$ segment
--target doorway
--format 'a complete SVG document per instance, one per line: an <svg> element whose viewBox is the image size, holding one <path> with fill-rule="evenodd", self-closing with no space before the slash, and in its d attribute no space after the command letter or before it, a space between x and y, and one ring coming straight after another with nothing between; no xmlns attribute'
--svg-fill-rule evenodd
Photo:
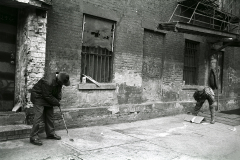
<svg viewBox="0 0 240 160"><path fill-rule="evenodd" d="M0 111L11 111L14 105L14 101L15 79L15 65L16 45L17 27L18 11L17 9L4 6L0 6Z"/></svg>

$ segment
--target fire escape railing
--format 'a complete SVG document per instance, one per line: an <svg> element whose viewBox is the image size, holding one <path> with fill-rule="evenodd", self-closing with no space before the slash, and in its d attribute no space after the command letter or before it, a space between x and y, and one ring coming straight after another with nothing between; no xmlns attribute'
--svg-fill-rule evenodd
<svg viewBox="0 0 240 160"><path fill-rule="evenodd" d="M178 4L175 9L170 18L168 22L175 22L177 21L187 23L204 27L221 31L228 32L233 32L239 34L239 22L231 22L237 17L232 14L216 9L213 7L208 5L201 2L199 2L191 6L187 6L182 4Z"/></svg>

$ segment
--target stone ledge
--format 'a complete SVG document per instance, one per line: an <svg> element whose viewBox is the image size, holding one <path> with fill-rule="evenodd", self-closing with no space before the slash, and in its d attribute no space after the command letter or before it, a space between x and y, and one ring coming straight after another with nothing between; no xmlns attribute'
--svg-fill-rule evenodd
<svg viewBox="0 0 240 160"><path fill-rule="evenodd" d="M26 125L8 125L4 126L0 126L0 141L12 140L17 139L27 138L30 137L31 127L32 126Z"/></svg>
<svg viewBox="0 0 240 160"><path fill-rule="evenodd" d="M79 84L78 87L79 90L115 90L116 88L116 84L114 83L100 83L100 86L99 87L94 84L90 83L86 83L84 84Z"/></svg>
<svg viewBox="0 0 240 160"><path fill-rule="evenodd" d="M25 112L0 112L0 126L7 125L13 125L24 124L25 118Z"/></svg>
<svg viewBox="0 0 240 160"><path fill-rule="evenodd" d="M106 106L90 108L84 108L64 109L63 111L66 123L68 128L87 127L89 126L104 125L122 123L149 119L175 115L190 112L194 107L195 102L185 102L152 102L140 104L124 104L120 105ZM64 129L64 125L63 120L60 118L55 120L55 126L57 130ZM55 113L60 114L57 110Z"/></svg>
<svg viewBox="0 0 240 160"><path fill-rule="evenodd" d="M149 19L143 19L142 22L142 27L146 29L151 30L155 32L157 32L161 34L167 34L168 32L169 31L161 30L157 29L157 27L159 23L158 21L154 21Z"/></svg>
<svg viewBox="0 0 240 160"><path fill-rule="evenodd" d="M198 89L197 88L201 85L183 85L182 91L183 90L190 90L194 91Z"/></svg>

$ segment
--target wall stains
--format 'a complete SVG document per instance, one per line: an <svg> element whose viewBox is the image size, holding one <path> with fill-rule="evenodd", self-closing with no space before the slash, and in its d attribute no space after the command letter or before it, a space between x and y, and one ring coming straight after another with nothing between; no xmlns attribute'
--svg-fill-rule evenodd
<svg viewBox="0 0 240 160"><path fill-rule="evenodd" d="M142 93L142 89L141 87L131 86L127 86L126 83L122 83L124 84L119 84L117 85L118 91L117 96L119 105L120 104L138 104L142 102L142 98L141 93Z"/></svg>
<svg viewBox="0 0 240 160"><path fill-rule="evenodd" d="M46 66L47 70L46 68L47 73L51 73L58 72L63 71L61 72L66 72L70 74L71 73L77 73L75 72L79 71L79 65L77 65L75 61L70 61L72 60L66 61L68 60L52 60L50 61L46 60L46 64L47 68Z"/></svg>
<svg viewBox="0 0 240 160"><path fill-rule="evenodd" d="M32 107L32 103L30 101L30 91L33 86L39 79L43 77L44 73L45 66L46 32L46 17L37 16L34 8L30 9L20 9L19 11L20 17L19 15L18 30L18 39L17 54L18 62L16 66L17 73L16 71L17 77L21 77L16 79L17 87L15 94L16 103L19 102L26 108Z"/></svg>
<svg viewBox="0 0 240 160"><path fill-rule="evenodd" d="M240 73L239 73L235 70L233 68L229 67L227 71L228 73L228 85L231 86L235 84L236 84L240 83Z"/></svg>
<svg viewBox="0 0 240 160"><path fill-rule="evenodd" d="M160 76L162 66L161 65L161 59L157 59L154 61L147 61L149 62L144 61L143 64L143 73L145 77L152 78L159 78Z"/></svg>
<svg viewBox="0 0 240 160"><path fill-rule="evenodd" d="M183 65L184 64L180 63L169 62L165 64L164 73L163 80L163 84L166 85L174 85L174 82L182 83L183 71Z"/></svg>

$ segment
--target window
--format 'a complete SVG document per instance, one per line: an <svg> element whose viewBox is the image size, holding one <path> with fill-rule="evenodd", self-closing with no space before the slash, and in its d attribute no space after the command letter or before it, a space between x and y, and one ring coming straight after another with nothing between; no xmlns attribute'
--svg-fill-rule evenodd
<svg viewBox="0 0 240 160"><path fill-rule="evenodd" d="M184 80L186 85L196 85L197 83L197 66L198 62L197 60L198 44L197 42L186 40L185 43L184 61L183 79Z"/></svg>
<svg viewBox="0 0 240 160"><path fill-rule="evenodd" d="M114 36L115 22L108 20L91 16L85 15L84 14L83 27L83 40L82 44L81 63L81 75L84 74L91 77L95 80L99 82L111 82L112 78L113 62L113 46Z"/></svg>

